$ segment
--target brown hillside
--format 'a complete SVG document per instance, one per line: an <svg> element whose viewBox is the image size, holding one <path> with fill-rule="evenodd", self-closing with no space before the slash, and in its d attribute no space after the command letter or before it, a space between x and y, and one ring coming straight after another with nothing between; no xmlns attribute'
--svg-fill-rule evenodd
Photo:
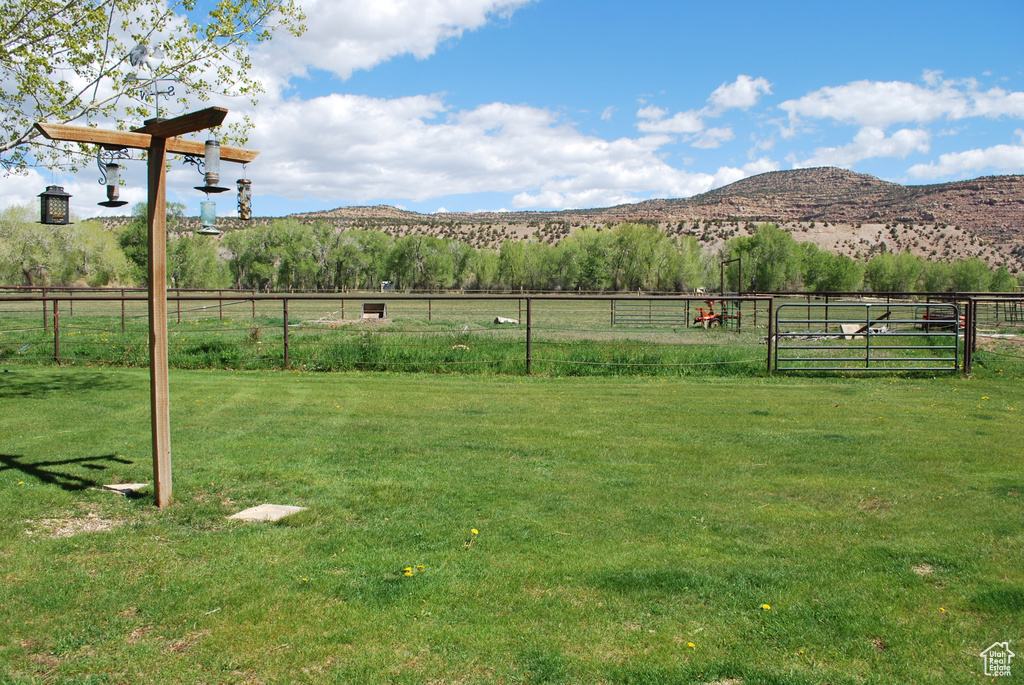
<svg viewBox="0 0 1024 685"><path fill-rule="evenodd" d="M735 236L748 234L758 222L773 222L792 232L796 240L813 242L826 249L863 259L880 250L909 251L935 259L955 259L975 255L1018 272L1024 261L1024 176L994 176L944 184L905 186L847 170L827 167L768 172L686 199L651 200L608 208L543 212L453 213L424 215L387 206L338 208L330 211L291 215L302 223L326 221L342 229L359 228L381 230L396 236L422 234L461 240L478 247L495 247L508 238L530 238L553 243L582 226L602 227L628 221L654 223L673 235L692 235L712 248ZM243 227L245 223L226 219L225 228Z"/></svg>

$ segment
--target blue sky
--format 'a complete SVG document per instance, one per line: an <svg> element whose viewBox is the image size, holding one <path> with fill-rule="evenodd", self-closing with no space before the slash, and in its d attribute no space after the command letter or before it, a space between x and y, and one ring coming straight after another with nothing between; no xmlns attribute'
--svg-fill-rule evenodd
<svg viewBox="0 0 1024 685"><path fill-rule="evenodd" d="M303 0L310 30L300 39L282 37L254 49L252 59L268 90L255 110L233 100L225 103L236 114L247 112L256 124L248 144L263 153L247 170L254 182L255 214L273 216L349 205L390 204L421 212L550 209L605 206L657 197L685 197L764 171L830 164L910 185L1024 171L1024 4L1020 0L827 3L822 2L517 0ZM182 169L170 175L171 196L198 212L194 178ZM217 198L222 215L233 210L230 196Z"/></svg>

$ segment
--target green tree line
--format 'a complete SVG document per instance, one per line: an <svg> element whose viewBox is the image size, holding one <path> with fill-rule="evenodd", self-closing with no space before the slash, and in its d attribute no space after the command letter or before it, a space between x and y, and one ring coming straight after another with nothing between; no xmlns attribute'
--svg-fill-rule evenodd
<svg viewBox="0 0 1024 685"><path fill-rule="evenodd" d="M653 225L625 223L609 228L580 228L554 245L534 240L508 240L495 249L478 249L460 241L417 235L394 237L378 230L338 230L328 223L302 224L289 218L230 232L218 239L174 230L185 215L183 205L168 204L168 283L171 287L282 290L377 289L382 281L391 281L398 290L501 290L690 292L697 288L718 289L721 261L731 260L725 273L726 290L748 292L805 291L1013 291L1019 283L1005 268L992 269L978 257L940 263L906 253L881 252L865 262L823 250L810 243L799 243L788 233L771 224L759 225L751 236L736 237L717 250L705 250L693 236L670 236ZM0 283L11 285L144 285L147 271L146 205L137 205L128 224L115 232L92 220L65 226L45 226L35 222L32 210L15 206L0 212Z"/></svg>

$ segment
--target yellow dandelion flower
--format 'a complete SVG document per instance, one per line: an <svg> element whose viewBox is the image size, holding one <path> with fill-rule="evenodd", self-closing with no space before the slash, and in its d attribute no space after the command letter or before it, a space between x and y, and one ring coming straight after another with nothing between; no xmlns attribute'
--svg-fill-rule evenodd
<svg viewBox="0 0 1024 685"><path fill-rule="evenodd" d="M691 642L688 642L687 645L690 648L695 648L695 644Z"/></svg>
<svg viewBox="0 0 1024 685"><path fill-rule="evenodd" d="M420 570L423 570L425 567L422 565L418 565L416 568Z"/></svg>
<svg viewBox="0 0 1024 685"><path fill-rule="evenodd" d="M406 571L404 574L404 576L409 577L411 577L413 574L411 570L410 571Z"/></svg>
<svg viewBox="0 0 1024 685"><path fill-rule="evenodd" d="M476 529L471 529L471 533L474 535L476 535L480 532Z"/></svg>
<svg viewBox="0 0 1024 685"><path fill-rule="evenodd" d="M762 604L761 607L764 610L771 610L771 606L767 604Z"/></svg>

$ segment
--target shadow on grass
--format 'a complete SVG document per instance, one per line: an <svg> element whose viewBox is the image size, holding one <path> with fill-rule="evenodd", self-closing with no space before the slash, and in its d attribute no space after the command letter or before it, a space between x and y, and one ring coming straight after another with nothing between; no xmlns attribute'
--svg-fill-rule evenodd
<svg viewBox="0 0 1024 685"><path fill-rule="evenodd" d="M80 370L70 374L62 374L53 366L44 373L38 374L27 368L17 367L3 370L0 374L0 399L42 397L55 392L83 393L87 391L121 388L128 380L122 377L115 381L107 371L84 372Z"/></svg>
<svg viewBox="0 0 1024 685"><path fill-rule="evenodd" d="M66 491L79 491L101 485L96 480L60 470L55 470L50 467L76 466L94 471L102 471L110 468L102 462L114 462L122 464L130 464L135 463L130 460L112 455L68 459L56 461L48 461L28 462L24 456L0 454L0 472L7 470L16 470L29 477L35 478L42 482L54 485Z"/></svg>

